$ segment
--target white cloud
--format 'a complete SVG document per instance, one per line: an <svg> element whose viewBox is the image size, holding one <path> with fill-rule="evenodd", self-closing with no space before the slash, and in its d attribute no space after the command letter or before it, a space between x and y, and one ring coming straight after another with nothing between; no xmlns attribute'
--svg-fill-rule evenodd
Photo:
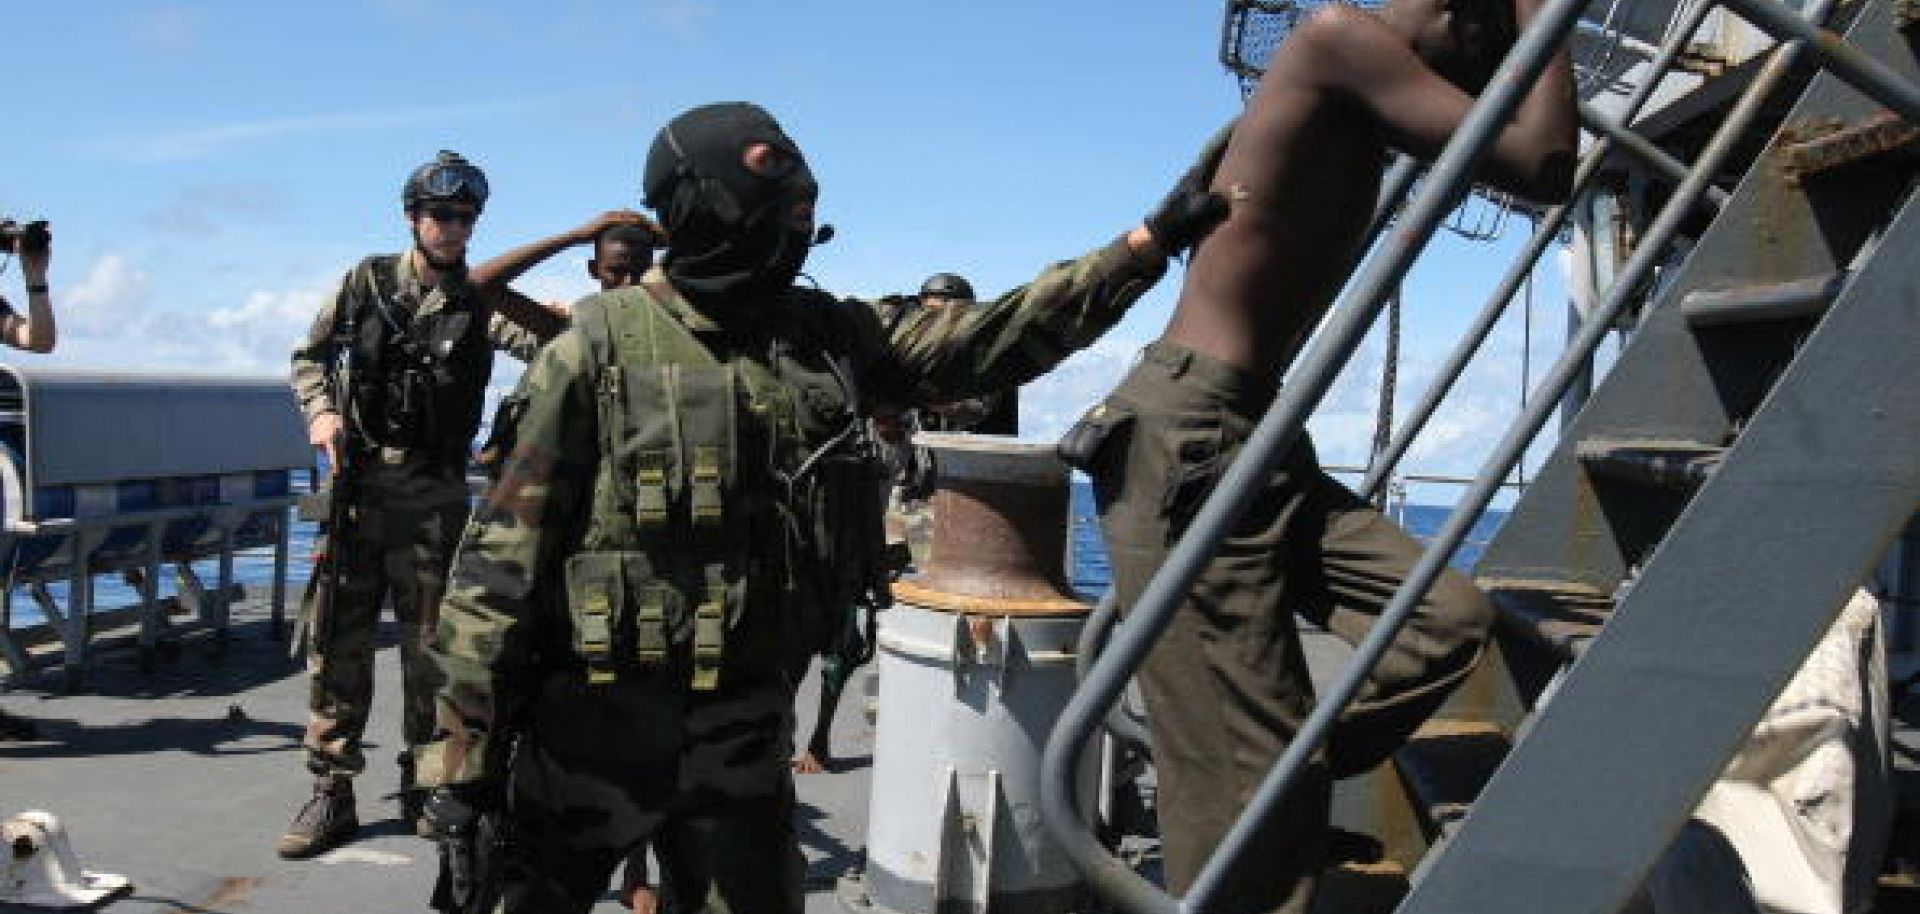
<svg viewBox="0 0 1920 914"><path fill-rule="evenodd" d="M317 283L277 290L258 289L250 293L236 306L211 310L202 317L206 340L224 368L246 370L284 370L291 349L307 333L324 301L333 293L334 283Z"/></svg>
<svg viewBox="0 0 1920 914"><path fill-rule="evenodd" d="M1056 440L1091 406L1113 390L1134 362L1137 354L1148 340L1142 338L1109 335L1070 357L1052 371L1021 388L1020 425L1022 438L1038 441Z"/></svg>
<svg viewBox="0 0 1920 914"><path fill-rule="evenodd" d="M1520 343L1496 333L1487 351L1470 365L1399 464L1397 473L1471 477L1477 474L1520 410ZM1038 441L1056 440L1090 406L1117 386L1147 338L1107 337L1022 389L1021 437ZM1364 467L1368 462L1376 427L1384 348L1377 334L1368 338L1329 390L1310 420L1309 429L1321 464L1328 467ZM1401 429L1431 383L1444 355L1409 338L1397 369L1394 426ZM1462 486L1429 484L1415 488L1415 502L1448 503L1460 494ZM1530 383L1537 384L1555 353L1541 350L1536 340ZM1534 470L1552 446L1552 423L1541 442L1530 449L1526 466ZM1359 484L1358 474L1335 474L1351 487Z"/></svg>
<svg viewBox="0 0 1920 914"><path fill-rule="evenodd" d="M93 261L80 281L55 293L56 323L63 333L79 336L114 337L123 335L153 296L154 287L151 275L119 254L105 254Z"/></svg>

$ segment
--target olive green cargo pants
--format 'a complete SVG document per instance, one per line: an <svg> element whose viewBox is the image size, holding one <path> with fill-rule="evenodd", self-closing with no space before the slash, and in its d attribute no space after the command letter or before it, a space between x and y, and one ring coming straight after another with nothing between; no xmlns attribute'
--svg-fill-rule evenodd
<svg viewBox="0 0 1920 914"><path fill-rule="evenodd" d="M1294 617L1300 615L1357 644L1421 555L1421 547L1401 529L1321 471L1304 436L1263 488L1194 585L1140 672L1159 780L1158 804L1169 889L1183 894L1313 708L1314 696ZM1162 563L1276 394L1276 385L1162 341L1151 345L1120 386L1070 433L1093 480L1119 606L1129 608ZM1331 780L1365 771L1383 760L1464 680L1483 648L1492 616L1486 598L1463 576L1450 570L1434 585L1284 806L1261 831L1216 900L1217 912L1306 911L1323 857Z"/></svg>
<svg viewBox="0 0 1920 914"><path fill-rule="evenodd" d="M330 620L315 616L328 574L324 565L317 565L302 608L308 621L307 664L310 676L309 719L304 738L309 768L319 775L352 776L364 770L366 763L361 746L373 699L375 651L380 609L390 596L398 624L403 683L403 735L408 748L426 743L433 735L437 676L425 652L435 634L439 602L444 592L450 563L468 514L465 478L449 471L439 479L422 479L417 471L403 474L400 468L368 466L362 480L352 522L339 549L328 543L329 559L341 561L339 598L329 607Z"/></svg>

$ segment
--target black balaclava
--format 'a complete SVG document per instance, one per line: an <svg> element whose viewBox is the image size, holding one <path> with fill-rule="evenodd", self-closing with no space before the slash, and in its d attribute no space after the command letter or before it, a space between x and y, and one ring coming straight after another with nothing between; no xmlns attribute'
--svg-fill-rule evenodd
<svg viewBox="0 0 1920 914"><path fill-rule="evenodd" d="M654 140L646 162L643 187L646 203L660 215L669 240L663 266L673 284L697 304L720 307L750 305L758 298L790 287L804 263L811 242L808 232L793 225L792 207L817 196L817 185L797 147L768 112L753 104L736 102L713 104L691 109L668 123ZM761 141L789 154L793 165L782 174L753 174L742 161L745 148Z"/></svg>

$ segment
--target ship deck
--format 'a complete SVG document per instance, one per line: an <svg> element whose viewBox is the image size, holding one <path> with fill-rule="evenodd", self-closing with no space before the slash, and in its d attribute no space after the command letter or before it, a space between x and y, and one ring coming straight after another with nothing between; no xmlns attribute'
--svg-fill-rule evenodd
<svg viewBox="0 0 1920 914"><path fill-rule="evenodd" d="M227 650L205 635L186 639L179 653L144 672L131 652L98 656L81 688L68 692L58 673L41 673L0 694L0 709L34 723L37 739L0 743L0 816L40 808L59 816L87 869L127 876L135 889L102 909L109 914L223 914L260 911L278 914L370 914L424 911L437 866L436 847L403 828L396 801L399 669L391 622L386 623L377 660L377 700L368 735L369 772L358 783L361 838L309 861L282 861L272 846L310 787L299 744L304 716L306 677L273 632L264 603L249 599L236 605ZM872 664L857 671L837 712L832 740L837 762L827 774L797 775L799 833L807 864L808 914L846 911L835 892L841 876L857 871L864 854L874 727L867 712L875 676ZM1920 698L1909 692L1897 714L1894 760L1904 781L1920 775ZM1325 681L1345 659L1346 647L1328 634L1302 632L1315 679ZM1374 887L1316 907L1351 912L1391 909L1397 894ZM797 699L798 734L811 731L819 677L808 676ZM1909 910L1912 896L1898 891L1875 907L1883 914ZM597 914L623 911L610 888L593 910ZM0 904L0 914L23 910Z"/></svg>
<svg viewBox="0 0 1920 914"><path fill-rule="evenodd" d="M0 743L0 816L41 808L59 816L86 869L128 876L134 891L101 909L109 914L272 912L276 914L369 914L424 911L437 868L436 846L407 831L398 815L396 752L401 745L397 693L400 674L390 621L377 654L376 705L367 736L368 771L357 783L361 838L308 861L287 861L273 853L276 840L311 787L299 743L305 714L306 677L273 633L264 604L247 600L236 607L229 649L215 657L213 638L188 638L178 656L144 673L131 653L101 656L80 689L67 694L59 675L39 675L0 695L0 709L34 724L37 739ZM835 721L834 748L841 759L829 773L799 775L798 826L808 865L808 913L842 910L833 893L838 877L860 863L874 731L865 714L870 665L851 681ZM801 728L812 727L818 676L808 676L797 705ZM593 911L623 912L610 889Z"/></svg>

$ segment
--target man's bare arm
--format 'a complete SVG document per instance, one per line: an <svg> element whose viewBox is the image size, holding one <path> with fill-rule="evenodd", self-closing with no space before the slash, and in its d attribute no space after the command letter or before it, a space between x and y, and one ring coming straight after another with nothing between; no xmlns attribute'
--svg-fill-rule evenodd
<svg viewBox="0 0 1920 914"><path fill-rule="evenodd" d="M641 225L658 234L658 227L644 214L629 209L605 212L584 224L568 231L514 248L475 267L469 272L469 281L501 315L544 339L553 336L565 324L552 311L530 298L510 289L508 285L537 264L572 246L593 243L600 234L611 227L624 224Z"/></svg>
<svg viewBox="0 0 1920 914"><path fill-rule="evenodd" d="M469 272L469 280L475 287L503 287L517 279L532 267L569 247L591 243L605 230L621 224L642 225L658 234L658 228L647 215L631 210L616 210L603 213L588 222L567 231L514 248L475 267Z"/></svg>
<svg viewBox="0 0 1920 914"><path fill-rule="evenodd" d="M1329 90L1359 102L1376 116L1391 144L1425 160L1436 157L1466 117L1475 99L1431 69L1402 38L1372 15L1353 9L1331 8L1302 25L1306 68ZM1542 203L1561 202L1569 192L1578 149L1578 123L1567 50L1563 42L1538 80L1534 82L1484 158L1477 177L1492 186ZM1516 17L1522 30L1532 21L1543 0L1516 0Z"/></svg>
<svg viewBox="0 0 1920 914"><path fill-rule="evenodd" d="M15 348L41 354L53 352L56 340L56 329L48 284L48 272L51 256L50 240L45 249L34 251L22 249L19 254L22 276L26 283L27 307L24 314L10 312L0 316L0 340Z"/></svg>

